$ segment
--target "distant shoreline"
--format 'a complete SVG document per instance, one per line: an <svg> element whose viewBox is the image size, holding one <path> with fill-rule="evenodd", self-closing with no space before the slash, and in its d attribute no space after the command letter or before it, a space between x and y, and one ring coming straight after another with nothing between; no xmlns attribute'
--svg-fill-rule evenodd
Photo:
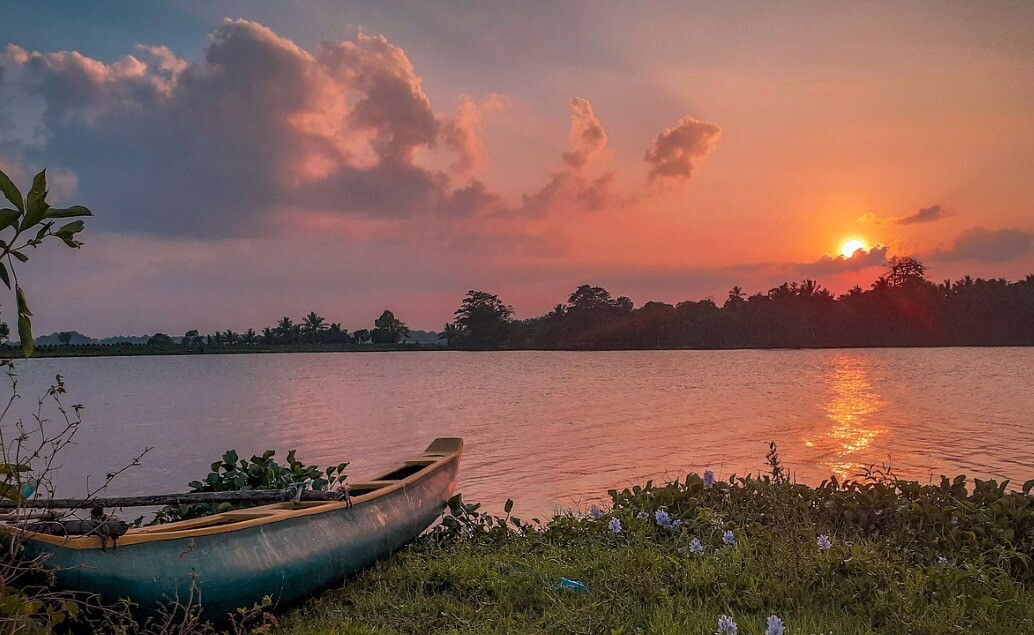
<svg viewBox="0 0 1034 635"><path fill-rule="evenodd" d="M298 346L248 345L198 348L190 347L176 347L170 348L128 344L102 345L81 345L59 346L41 345L36 347L33 357L41 358L159 356L224 355L318 353L435 352L517 352L521 351L552 352L609 352L632 351L723 351L746 350L773 351L866 349L997 348L1032 348L1030 344L972 345L960 344L942 345L869 345L778 347L722 347L588 348L517 348L495 349L458 349L435 345L409 343L393 345L386 344ZM20 349L12 346L4 346L0 351L0 357L15 358L20 357Z"/></svg>

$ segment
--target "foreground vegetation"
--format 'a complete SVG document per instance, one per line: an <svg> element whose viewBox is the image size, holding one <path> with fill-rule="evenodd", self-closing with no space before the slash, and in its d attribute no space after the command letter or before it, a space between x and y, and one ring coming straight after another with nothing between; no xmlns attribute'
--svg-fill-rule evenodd
<svg viewBox="0 0 1034 635"><path fill-rule="evenodd" d="M1033 481L1019 493L992 481L977 481L968 488L963 477L926 487L878 474L848 483L827 482L815 488L789 482L779 470L774 476L712 483L709 476L689 475L684 482L612 493L612 508L582 515L560 515L537 529L514 517L495 519L454 498L445 524L429 536L335 590L286 615L276 632L285 634L466 632L473 633L715 633L723 616L733 619L740 634L782 633L805 634L830 633L1034 633L1034 500L1029 494Z"/></svg>

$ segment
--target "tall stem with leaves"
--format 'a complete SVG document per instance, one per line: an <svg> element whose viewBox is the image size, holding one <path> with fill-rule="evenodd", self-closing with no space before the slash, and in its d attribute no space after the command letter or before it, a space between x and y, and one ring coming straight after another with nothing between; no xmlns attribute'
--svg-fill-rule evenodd
<svg viewBox="0 0 1034 635"><path fill-rule="evenodd" d="M27 196L23 197L20 190L4 172L0 170L0 193L15 207L0 209L0 279L8 288L15 290L18 318L18 332L23 355L28 358L33 353L33 339L31 325L32 314L28 306L24 292L18 281L15 262L26 263L29 258L26 252L30 248L34 249L50 237L58 238L70 248L79 248L82 244L74 238L85 227L84 220L76 220L62 224L55 229L57 222L62 219L92 216L90 209L78 205L65 208L53 208L46 201L47 193L46 170L36 173Z"/></svg>

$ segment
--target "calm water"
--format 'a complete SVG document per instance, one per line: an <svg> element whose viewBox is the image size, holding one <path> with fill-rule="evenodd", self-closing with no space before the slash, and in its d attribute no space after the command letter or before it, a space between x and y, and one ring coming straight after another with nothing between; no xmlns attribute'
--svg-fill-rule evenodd
<svg viewBox="0 0 1034 635"><path fill-rule="evenodd" d="M85 476L101 477L145 446L155 446L143 464L109 490L118 494L184 491L187 481L203 477L225 449L236 448L245 456L270 448L298 448L301 459L323 465L351 459L354 480L420 451L436 436L461 436L467 440L459 488L469 500L479 500L496 510L511 496L520 515L547 514L557 507L585 507L609 488L711 468L720 475L763 469L768 440L778 442L784 463L806 482L855 473L865 464L891 462L898 473L925 480L943 473L1025 480L1034 477L1034 441L1032 435L1034 349L967 349L784 351L718 351L299 354L29 360L19 365L23 414L58 372L67 379L71 402L87 405L78 445L64 457L60 486L62 495L83 494Z"/></svg>

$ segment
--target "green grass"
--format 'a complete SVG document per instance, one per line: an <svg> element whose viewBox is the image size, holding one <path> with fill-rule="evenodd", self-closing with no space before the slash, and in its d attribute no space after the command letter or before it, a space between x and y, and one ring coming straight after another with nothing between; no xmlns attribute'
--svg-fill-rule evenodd
<svg viewBox="0 0 1034 635"><path fill-rule="evenodd" d="M565 516L555 518L543 529L505 532L470 506L454 505L455 528L427 537L334 590L283 616L277 634L329 633L714 633L719 615L733 615L742 634L764 634L767 615L779 615L791 634L945 633L1034 633L1034 593L1029 558L1034 501L1023 493L964 493L957 481L924 487L884 482L846 488L841 485L816 488L751 479L704 488L694 475L685 484L612 494L615 507L599 519ZM651 511L662 507L686 523L676 531L656 526ZM971 526L993 524L1004 514L1003 530L985 541ZM558 587L561 577L582 581L588 590L579 593ZM823 552L817 545L818 533L831 534L834 547ZM623 532L616 535L607 530L610 517L620 518ZM720 537L727 528L735 533L736 544L724 547ZM708 547L703 555L690 552L694 536Z"/></svg>

